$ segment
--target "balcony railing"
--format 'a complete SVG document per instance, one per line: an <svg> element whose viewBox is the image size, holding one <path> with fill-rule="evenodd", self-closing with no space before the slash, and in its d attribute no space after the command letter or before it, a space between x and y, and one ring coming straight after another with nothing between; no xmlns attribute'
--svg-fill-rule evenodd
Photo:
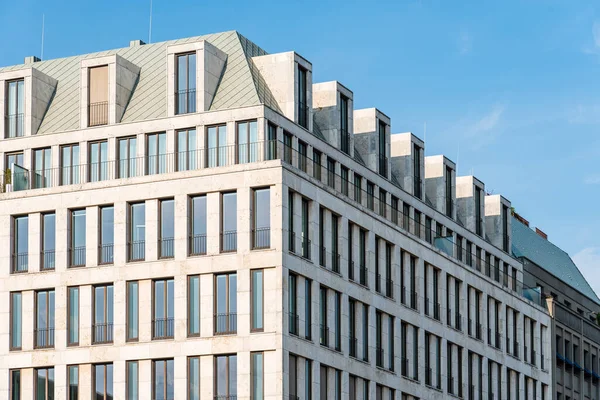
<svg viewBox="0 0 600 400"><path fill-rule="evenodd" d="M233 334L237 333L237 313L219 313L214 315L214 331L215 335L224 335Z"/></svg>
<svg viewBox="0 0 600 400"><path fill-rule="evenodd" d="M23 112L18 114L11 114L5 116L5 138L11 138L20 137L24 136L24 116Z"/></svg>
<svg viewBox="0 0 600 400"><path fill-rule="evenodd" d="M101 244L98 249L99 255L99 264L112 264L114 261L114 245L115 244L112 243L108 244Z"/></svg>
<svg viewBox="0 0 600 400"><path fill-rule="evenodd" d="M79 247L69 248L69 267L80 267L86 265L86 246L77 246Z"/></svg>
<svg viewBox="0 0 600 400"><path fill-rule="evenodd" d="M143 261L145 258L145 240L140 240L136 241L132 241L127 244L128 250L128 261L132 262L133 261Z"/></svg>
<svg viewBox="0 0 600 400"><path fill-rule="evenodd" d="M153 319L152 324L152 338L153 340L173 338L174 336L174 318L160 318L158 319Z"/></svg>
<svg viewBox="0 0 600 400"><path fill-rule="evenodd" d="M18 254L13 254L12 259L12 273L20 273L27 272L28 270L28 253L16 253Z"/></svg>
<svg viewBox="0 0 600 400"><path fill-rule="evenodd" d="M235 229L230 231L225 231L221 233L221 252L233 252L237 251L237 232Z"/></svg>
<svg viewBox="0 0 600 400"><path fill-rule="evenodd" d="M95 126L104 125L108 124L108 102L102 102L90 103L88 107L88 119L89 117L88 126Z"/></svg>
<svg viewBox="0 0 600 400"><path fill-rule="evenodd" d="M93 337L93 344L113 343L113 323L98 323L92 325Z"/></svg>
<svg viewBox="0 0 600 400"><path fill-rule="evenodd" d="M328 347L329 345L329 328L326 326L322 324L320 326L320 344L323 346Z"/></svg>
<svg viewBox="0 0 600 400"><path fill-rule="evenodd" d="M311 246L312 248L311 240L304 237L297 238L293 231L290 235L290 252L297 254L306 259L311 259Z"/></svg>
<svg viewBox="0 0 600 400"><path fill-rule="evenodd" d="M174 258L174 238L170 237L168 238L160 238L158 242L159 248L159 258L165 259Z"/></svg>
<svg viewBox="0 0 600 400"><path fill-rule="evenodd" d="M35 330L35 348L41 349L44 348L54 348L54 328L49 328L47 329L41 329Z"/></svg>
<svg viewBox="0 0 600 400"><path fill-rule="evenodd" d="M198 234L194 235L189 235L189 252L190 256L203 255L207 254L207 239L206 234Z"/></svg>
<svg viewBox="0 0 600 400"><path fill-rule="evenodd" d="M54 270L55 268L55 250L45 250L41 252L41 259L40 270Z"/></svg>
<svg viewBox="0 0 600 400"><path fill-rule="evenodd" d="M180 90L175 93L175 100L176 114L181 114L192 113L196 112L196 89L188 89L186 90Z"/></svg>
<svg viewBox="0 0 600 400"><path fill-rule="evenodd" d="M252 229L252 249L266 249L270 248L270 227L264 227L260 228Z"/></svg>
<svg viewBox="0 0 600 400"><path fill-rule="evenodd" d="M289 333L295 336L299 336L299 317L298 315L293 313L289 313Z"/></svg>

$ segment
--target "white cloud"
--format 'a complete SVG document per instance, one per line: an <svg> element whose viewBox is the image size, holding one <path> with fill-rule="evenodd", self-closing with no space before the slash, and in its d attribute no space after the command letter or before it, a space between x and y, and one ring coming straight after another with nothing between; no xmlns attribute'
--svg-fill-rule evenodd
<svg viewBox="0 0 600 400"><path fill-rule="evenodd" d="M472 38L470 34L466 31L461 31L458 38L458 50L461 55L463 55L467 54L471 51L472 47Z"/></svg>
<svg viewBox="0 0 600 400"><path fill-rule="evenodd" d="M587 248L584 248L573 256L573 260L584 276L596 294L600 294L600 247L591 247Z"/></svg>
<svg viewBox="0 0 600 400"><path fill-rule="evenodd" d="M600 54L600 21L595 21L592 26L592 43L587 45L583 47L583 52L587 54Z"/></svg>
<svg viewBox="0 0 600 400"><path fill-rule="evenodd" d="M600 174L598 175L591 175L587 176L584 180L584 184L589 185L596 185L600 184Z"/></svg>
<svg viewBox="0 0 600 400"><path fill-rule="evenodd" d="M496 128L501 121L501 118L504 112L505 108L503 105L495 105L488 113L468 124L465 133L467 137L471 138L485 136L490 136L495 128Z"/></svg>

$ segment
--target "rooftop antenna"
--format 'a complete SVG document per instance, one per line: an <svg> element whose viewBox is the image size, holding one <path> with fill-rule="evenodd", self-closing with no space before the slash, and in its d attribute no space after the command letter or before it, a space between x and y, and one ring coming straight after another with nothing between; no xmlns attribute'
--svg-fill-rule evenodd
<svg viewBox="0 0 600 400"><path fill-rule="evenodd" d="M43 60L44 58L44 40L45 22L45 14L43 14L42 21L42 27L41 46L41 52L40 59Z"/></svg>
<svg viewBox="0 0 600 400"><path fill-rule="evenodd" d="M150 0L150 8L149 25L149 39L148 43L150 44L152 39L152 0Z"/></svg>

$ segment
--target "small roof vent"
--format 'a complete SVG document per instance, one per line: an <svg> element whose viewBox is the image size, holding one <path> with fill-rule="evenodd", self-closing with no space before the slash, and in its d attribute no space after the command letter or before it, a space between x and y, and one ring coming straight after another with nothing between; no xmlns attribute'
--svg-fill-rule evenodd
<svg viewBox="0 0 600 400"><path fill-rule="evenodd" d="M30 64L41 61L37 56L28 56L24 58L24 63L26 64Z"/></svg>
<svg viewBox="0 0 600 400"><path fill-rule="evenodd" d="M129 47L133 47L145 45L146 43L144 41L137 39L139 40L134 40L130 41Z"/></svg>

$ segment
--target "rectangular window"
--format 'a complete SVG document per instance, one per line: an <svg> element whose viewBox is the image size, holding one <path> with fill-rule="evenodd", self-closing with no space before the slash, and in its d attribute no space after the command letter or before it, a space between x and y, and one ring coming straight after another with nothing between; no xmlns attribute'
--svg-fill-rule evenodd
<svg viewBox="0 0 600 400"><path fill-rule="evenodd" d="M131 281L127 283L127 341L137 341L139 337L139 285L138 281Z"/></svg>
<svg viewBox="0 0 600 400"><path fill-rule="evenodd" d="M364 286L368 286L368 273L366 264L367 252L367 232L363 229L359 229L359 259L360 265L359 276L359 280L360 284Z"/></svg>
<svg viewBox="0 0 600 400"><path fill-rule="evenodd" d="M379 174L387 178L387 168L386 145L386 129L387 125L383 121L379 121L379 127L378 134L379 138L378 142L379 146Z"/></svg>
<svg viewBox="0 0 600 400"><path fill-rule="evenodd" d="M312 381L313 383L312 374L312 361L309 359L305 359L305 399L308 400L312 400Z"/></svg>
<svg viewBox="0 0 600 400"><path fill-rule="evenodd" d="M284 143L283 142L284 148L284 156L283 158L284 162L289 163L287 164L292 164L292 159L293 143L292 145L293 140L291 139L293 139L292 135L287 132L284 131L283 137Z"/></svg>
<svg viewBox="0 0 600 400"><path fill-rule="evenodd" d="M10 370L9 375L10 373L10 400L21 400L21 371L17 369L18 370Z"/></svg>
<svg viewBox="0 0 600 400"><path fill-rule="evenodd" d="M56 217L54 213L42 214L42 230L41 253L41 261L40 270L51 270L55 269L56 234Z"/></svg>
<svg viewBox="0 0 600 400"><path fill-rule="evenodd" d="M113 343L113 324L114 320L113 307L113 294L114 292L113 285L94 286L93 305L93 321L92 330L93 336L92 340L94 344L109 343Z"/></svg>
<svg viewBox="0 0 600 400"><path fill-rule="evenodd" d="M374 202L375 186L372 182L368 181L367 182L367 206L370 210L374 211Z"/></svg>
<svg viewBox="0 0 600 400"><path fill-rule="evenodd" d="M392 195L391 198L391 219L393 223L397 225L399 220L399 199L396 197Z"/></svg>
<svg viewBox="0 0 600 400"><path fill-rule="evenodd" d="M267 139L265 151L265 160L273 160L277 158L277 126L269 122L267 130Z"/></svg>
<svg viewBox="0 0 600 400"><path fill-rule="evenodd" d="M200 357L188 357L188 380L187 378L188 385L188 400L201 400L200 395L200 382L201 378L200 373Z"/></svg>
<svg viewBox="0 0 600 400"><path fill-rule="evenodd" d="M384 353L382 345L383 329L383 323L382 321L383 317L380 311L376 310L376 366L382 368L384 367Z"/></svg>
<svg viewBox="0 0 600 400"><path fill-rule="evenodd" d="M348 192L349 182L349 171L347 167L341 166L341 189L342 193L346 196L348 196L349 190Z"/></svg>
<svg viewBox="0 0 600 400"><path fill-rule="evenodd" d="M426 216L425 219L425 239L429 244L433 243L432 232L432 220L430 217Z"/></svg>
<svg viewBox="0 0 600 400"><path fill-rule="evenodd" d="M108 65L88 68L89 89L88 96L88 125L90 127L108 124L108 107L109 85L109 74Z"/></svg>
<svg viewBox="0 0 600 400"><path fill-rule="evenodd" d="M341 312L342 314L341 305L341 293L336 291L334 294L335 299L334 308L334 318L335 340L335 350L341 351L341 342L342 338L341 331Z"/></svg>
<svg viewBox="0 0 600 400"><path fill-rule="evenodd" d="M223 193L222 196L221 229L221 252L233 252L237 250L237 192L231 192L229 193Z"/></svg>
<svg viewBox="0 0 600 400"><path fill-rule="evenodd" d="M452 187L452 176L453 172L451 168L447 166L446 168L445 181L446 186L445 191L446 215L451 218L453 214Z"/></svg>
<svg viewBox="0 0 600 400"><path fill-rule="evenodd" d="M329 335L328 318L327 295L327 288L322 286L320 288L319 306L320 332L320 344L323 346L329 346Z"/></svg>
<svg viewBox="0 0 600 400"><path fill-rule="evenodd" d="M188 336L199 336L200 334L200 276L198 275L188 276Z"/></svg>
<svg viewBox="0 0 600 400"><path fill-rule="evenodd" d="M71 346L75 346L79 344L79 287L68 287L67 292L67 345Z"/></svg>
<svg viewBox="0 0 600 400"><path fill-rule="evenodd" d="M168 359L166 360L156 360L152 362L153 366L152 371L152 378L153 382L152 387L153 400L169 400L174 399L174 359Z"/></svg>
<svg viewBox="0 0 600 400"><path fill-rule="evenodd" d="M145 203L129 204L128 250L128 261L139 261L145 259Z"/></svg>
<svg viewBox="0 0 600 400"><path fill-rule="evenodd" d="M36 314L35 319L35 348L50 348L54 347L55 299L55 294L54 290L47 290L43 291L37 291L35 298L35 310Z"/></svg>
<svg viewBox="0 0 600 400"><path fill-rule="evenodd" d="M146 169L147 175L160 174L172 171L171 170L168 165L166 145L166 133L155 133L146 135Z"/></svg>
<svg viewBox="0 0 600 400"><path fill-rule="evenodd" d="M100 208L100 227L99 262L101 264L112 264L114 260L114 206L105 206Z"/></svg>
<svg viewBox="0 0 600 400"><path fill-rule="evenodd" d="M35 368L35 400L53 400L55 395L54 390L54 369L52 366L47 368Z"/></svg>
<svg viewBox="0 0 600 400"><path fill-rule="evenodd" d="M153 309L152 332L152 340L174 338L174 279L166 279L164 280L155 280L153 283Z"/></svg>
<svg viewBox="0 0 600 400"><path fill-rule="evenodd" d="M502 208L502 228L503 236L502 247L503 251L508 252L509 250L509 239L508 218L509 212L507 206L503 205Z"/></svg>
<svg viewBox="0 0 600 400"><path fill-rule="evenodd" d="M387 218L387 203L386 205L387 192L384 190L380 188L379 191L379 214L385 218Z"/></svg>
<svg viewBox="0 0 600 400"><path fill-rule="evenodd" d="M20 350L22 346L22 292L14 292L10 294L10 341L11 345L10 346L11 350Z"/></svg>
<svg viewBox="0 0 600 400"><path fill-rule="evenodd" d="M195 113L196 111L196 53L188 53L176 55L176 67L177 75L176 79L175 108L176 114Z"/></svg>
<svg viewBox="0 0 600 400"><path fill-rule="evenodd" d="M307 172L307 144L299 140L298 143L298 168L304 172Z"/></svg>
<svg viewBox="0 0 600 400"><path fill-rule="evenodd" d="M402 226L407 232L410 228L410 205L406 203L403 203L403 226Z"/></svg>
<svg viewBox="0 0 600 400"><path fill-rule="evenodd" d="M251 400L264 400L264 352L252 352L251 355Z"/></svg>
<svg viewBox="0 0 600 400"><path fill-rule="evenodd" d="M189 251L190 255L202 255L206 254L206 243L207 221L207 206L206 195L198 196L191 198L191 215L190 238Z"/></svg>
<svg viewBox="0 0 600 400"><path fill-rule="evenodd" d="M9 170L13 169L13 164L23 167L24 165L24 161L23 152L16 152L14 153L7 153L5 157L5 170Z"/></svg>
<svg viewBox="0 0 600 400"><path fill-rule="evenodd" d="M45 148L41 149L34 149L33 151L34 155L33 166L34 173L33 188L45 188L54 186L52 168L52 157L51 148Z"/></svg>
<svg viewBox="0 0 600 400"><path fill-rule="evenodd" d="M237 160L240 164L259 161L260 147L259 149L260 144L258 141L257 120L253 120L251 121L237 122L237 144L238 148L237 153Z"/></svg>
<svg viewBox="0 0 600 400"><path fill-rule="evenodd" d="M354 172L354 200L361 204L362 204L362 177Z"/></svg>
<svg viewBox="0 0 600 400"><path fill-rule="evenodd" d="M68 382L68 393L67 400L78 400L79 392L79 368L77 365L67 366Z"/></svg>
<svg viewBox="0 0 600 400"><path fill-rule="evenodd" d="M61 168L60 185L68 185L80 183L79 152L79 144L74 144L70 145L61 146L60 156L61 156L60 162Z"/></svg>
<svg viewBox="0 0 600 400"><path fill-rule="evenodd" d="M177 171L195 170L197 167L198 154L196 150L197 144L196 129L186 129L184 130L180 130L176 132L177 142L176 144L177 148Z"/></svg>
<svg viewBox="0 0 600 400"><path fill-rule="evenodd" d="M118 141L118 178L136 177L141 168L139 168L138 164L136 144L137 140L135 136L133 137L119 138Z"/></svg>
<svg viewBox="0 0 600 400"><path fill-rule="evenodd" d="M264 272L261 268L260 270L251 270L251 331L264 331L264 287L263 282L264 276Z"/></svg>
<svg viewBox="0 0 600 400"><path fill-rule="evenodd" d="M390 371L394 371L395 367L395 348L394 325L394 316L388 316L388 340L389 358L388 363Z"/></svg>
<svg viewBox="0 0 600 400"><path fill-rule="evenodd" d="M369 356L369 338L368 331L369 327L368 323L369 319L369 307L367 304L363 304L363 308L362 319L363 324L362 328L363 334L363 360L368 362Z"/></svg>
<svg viewBox="0 0 600 400"><path fill-rule="evenodd" d="M214 167L227 165L228 158L227 155L227 132L225 123L222 125L212 126L207 128L206 137L206 167Z"/></svg>
<svg viewBox="0 0 600 400"><path fill-rule="evenodd" d="M348 103L349 101L347 97L341 94L340 95L340 149L347 154L350 154L350 138L348 130L348 122L349 110Z"/></svg>
<svg viewBox="0 0 600 400"><path fill-rule="evenodd" d="M421 219L422 213L415 209L414 212L414 225L415 227L414 232L415 236L419 237L420 239L421 235L421 223L422 225Z"/></svg>
<svg viewBox="0 0 600 400"><path fill-rule="evenodd" d="M237 355L222 355L220 356L215 356L214 377L214 394L216 399L237 399Z"/></svg>
<svg viewBox="0 0 600 400"><path fill-rule="evenodd" d="M138 361L126 361L126 400L138 400L139 396L139 378Z"/></svg>
<svg viewBox="0 0 600 400"><path fill-rule="evenodd" d="M327 185L335 189L335 171L336 161L331 158L327 157Z"/></svg>
<svg viewBox="0 0 600 400"><path fill-rule="evenodd" d="M421 167L421 149L418 145L414 144L413 147L414 158L413 159L414 162L413 167L414 173L413 188L413 192L414 196L420 199L422 198L422 190Z"/></svg>
<svg viewBox="0 0 600 400"><path fill-rule="evenodd" d="M70 210L70 236L69 259L69 267L78 267L86 265L86 209L80 210Z"/></svg>
<svg viewBox="0 0 600 400"><path fill-rule="evenodd" d="M328 377L327 368L328 367L321 363L320 368L320 399L318 400L328 400Z"/></svg>
<svg viewBox="0 0 600 400"><path fill-rule="evenodd" d="M24 83L24 79L9 81L6 84L6 99L5 122L5 137L8 138L20 137L24 136L24 108L25 104Z"/></svg>
<svg viewBox="0 0 600 400"><path fill-rule="evenodd" d="M305 278L305 338L308 340L312 340L312 282L309 278Z"/></svg>
<svg viewBox="0 0 600 400"><path fill-rule="evenodd" d="M263 249L270 248L270 214L271 210L270 205L270 188L266 188L262 189L255 189L253 198L252 241L252 249Z"/></svg>
<svg viewBox="0 0 600 400"><path fill-rule="evenodd" d="M113 364L98 364L93 366L93 389L95 393L95 400L113 400Z"/></svg>
<svg viewBox="0 0 600 400"><path fill-rule="evenodd" d="M321 165L322 159L322 153L318 151L313 148L313 177L319 181L323 180L322 179L322 169Z"/></svg>
<svg viewBox="0 0 600 400"><path fill-rule="evenodd" d="M291 273L288 276L288 288L289 292L288 297L289 319L289 333L297 336L299 331L298 327L299 323L298 309L297 300L297 276Z"/></svg>
<svg viewBox="0 0 600 400"><path fill-rule="evenodd" d="M296 251L295 229L294 228L294 198L295 194L291 191L288 191L288 221L289 225L288 234L288 245L289 251L295 253Z"/></svg>
<svg viewBox="0 0 600 400"><path fill-rule="evenodd" d="M481 188L476 186L475 189L475 215L476 233L477 235L482 236L482 232L483 220L481 214L481 210L482 190Z"/></svg>
<svg viewBox="0 0 600 400"><path fill-rule="evenodd" d="M174 214L174 207L175 201L172 199L160 201L160 220L159 253L159 258L173 258L174 256Z"/></svg>
<svg viewBox="0 0 600 400"><path fill-rule="evenodd" d="M349 321L349 355L352 357L357 357L357 348L356 325L356 301L352 299L348 300L349 307L348 311Z"/></svg>
<svg viewBox="0 0 600 400"><path fill-rule="evenodd" d="M307 81L307 70L302 67L303 66L298 65L298 82L297 80L298 106L297 112L298 118L298 124L303 127L307 129L309 128L309 108L307 96L308 96L307 89L308 84Z"/></svg>
<svg viewBox="0 0 600 400"><path fill-rule="evenodd" d="M309 202L306 198L302 198L301 205L301 230L302 257L309 259L311 258L310 249L311 244L310 240L309 231Z"/></svg>
<svg viewBox="0 0 600 400"><path fill-rule="evenodd" d="M109 170L108 153L108 143L105 139L104 141L94 142L89 145L89 153L88 157L89 161L89 166L88 181L93 182L102 181L108 179Z"/></svg>
<svg viewBox="0 0 600 400"><path fill-rule="evenodd" d="M339 242L339 223L340 217L334 214L331 214L331 253L332 261L331 259L332 267L332 271L339 274L340 272L340 265Z"/></svg>
<svg viewBox="0 0 600 400"><path fill-rule="evenodd" d="M215 280L216 290L215 303L214 330L215 334L235 334L237 331L237 276L234 272L230 274L226 274L216 275Z"/></svg>

